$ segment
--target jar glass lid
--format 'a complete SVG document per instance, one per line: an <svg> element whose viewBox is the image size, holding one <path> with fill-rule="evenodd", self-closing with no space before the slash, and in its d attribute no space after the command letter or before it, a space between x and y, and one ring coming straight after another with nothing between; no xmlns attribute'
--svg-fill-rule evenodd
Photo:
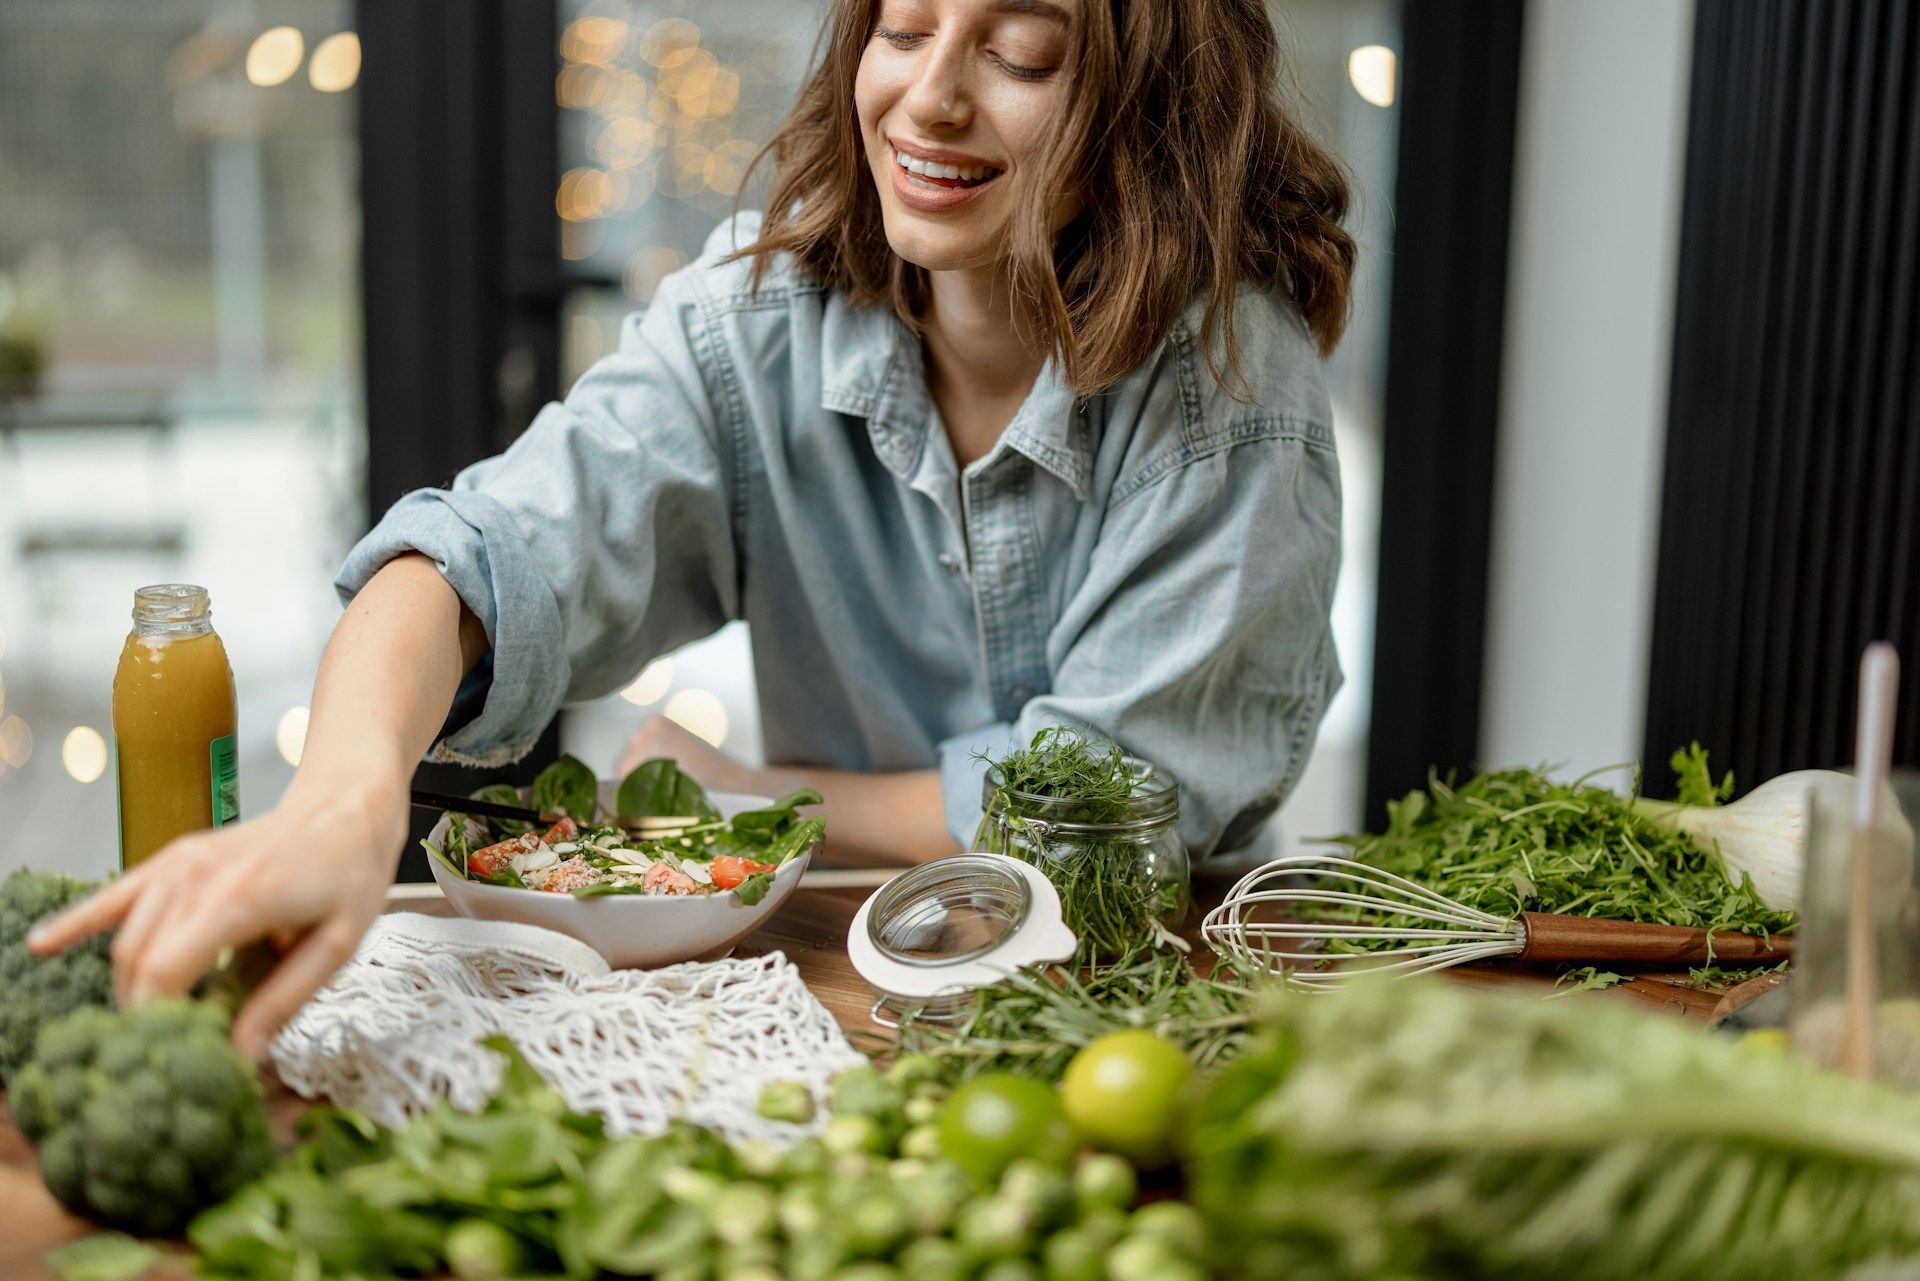
<svg viewBox="0 0 1920 1281"><path fill-rule="evenodd" d="M1025 966L1065 961L1072 956L1077 939L1063 922L1057 891L1038 869L1019 860L995 854L972 853L931 861L893 878L862 905L849 930L848 949L854 967L881 995L881 1004L902 1008L931 1003L950 1005L952 998L992 983Z"/></svg>

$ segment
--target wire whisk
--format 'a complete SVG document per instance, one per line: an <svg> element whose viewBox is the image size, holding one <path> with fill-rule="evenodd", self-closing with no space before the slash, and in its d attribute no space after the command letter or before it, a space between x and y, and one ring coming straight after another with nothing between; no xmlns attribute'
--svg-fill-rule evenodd
<svg viewBox="0 0 1920 1281"><path fill-rule="evenodd" d="M1508 958L1537 963L1675 967L1711 962L1775 962L1791 955L1792 939L1668 925L1530 912L1507 918L1476 909L1394 873L1334 854L1302 853L1274 859L1242 877L1203 922L1201 936L1221 957L1281 975L1297 987L1326 988L1364 976L1408 977L1472 962Z"/></svg>

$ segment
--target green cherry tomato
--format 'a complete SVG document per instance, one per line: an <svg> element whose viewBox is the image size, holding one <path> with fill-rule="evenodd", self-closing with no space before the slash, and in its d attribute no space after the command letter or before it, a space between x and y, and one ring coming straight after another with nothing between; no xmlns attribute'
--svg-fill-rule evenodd
<svg viewBox="0 0 1920 1281"><path fill-rule="evenodd" d="M990 1073L959 1086L943 1106L937 1123L941 1147L947 1157L966 1169L983 1186L995 1184L1008 1165L1021 1156L1062 1166L1074 1151L1073 1129L1056 1092L1039 1082L1007 1073Z"/></svg>
<svg viewBox="0 0 1920 1281"><path fill-rule="evenodd" d="M1142 1168L1157 1168L1173 1158L1173 1135L1192 1070L1190 1061L1178 1047L1145 1029L1130 1029L1107 1033L1082 1048L1069 1063L1060 1087L1065 1109L1080 1137L1091 1145L1126 1157Z"/></svg>

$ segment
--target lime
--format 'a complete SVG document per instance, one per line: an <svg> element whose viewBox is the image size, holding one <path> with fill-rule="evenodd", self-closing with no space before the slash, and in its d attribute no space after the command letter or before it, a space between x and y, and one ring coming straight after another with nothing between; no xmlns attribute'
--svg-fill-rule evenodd
<svg viewBox="0 0 1920 1281"><path fill-rule="evenodd" d="M1012 1161L1024 1156L1052 1164L1064 1164L1074 1148L1072 1127L1055 1092L1039 1082L1007 1073L991 1073L959 1086L943 1106L937 1123L942 1151L983 1185L994 1184Z"/></svg>
<svg viewBox="0 0 1920 1281"><path fill-rule="evenodd" d="M1742 1034L1737 1042L1738 1047L1745 1051L1771 1056L1785 1055L1789 1048L1789 1039L1785 1028L1763 1027L1748 1030Z"/></svg>
<svg viewBox="0 0 1920 1281"><path fill-rule="evenodd" d="M1142 1168L1157 1168L1173 1157L1172 1138L1192 1069L1184 1051L1144 1028L1109 1032L1084 1046L1069 1063L1060 1086L1066 1112L1082 1138L1093 1146L1127 1157Z"/></svg>

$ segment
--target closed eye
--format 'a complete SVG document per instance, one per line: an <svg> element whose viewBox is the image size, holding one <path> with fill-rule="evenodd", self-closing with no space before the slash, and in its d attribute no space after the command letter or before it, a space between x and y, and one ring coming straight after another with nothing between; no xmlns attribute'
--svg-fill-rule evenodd
<svg viewBox="0 0 1920 1281"><path fill-rule="evenodd" d="M996 54L988 55L1002 70L1018 79L1027 80L1042 80L1053 74L1055 67L1030 67L1014 63Z"/></svg>
<svg viewBox="0 0 1920 1281"><path fill-rule="evenodd" d="M911 48L926 38L922 35L899 31L882 25L876 25L873 30L873 37L884 40L898 48L905 49Z"/></svg>

